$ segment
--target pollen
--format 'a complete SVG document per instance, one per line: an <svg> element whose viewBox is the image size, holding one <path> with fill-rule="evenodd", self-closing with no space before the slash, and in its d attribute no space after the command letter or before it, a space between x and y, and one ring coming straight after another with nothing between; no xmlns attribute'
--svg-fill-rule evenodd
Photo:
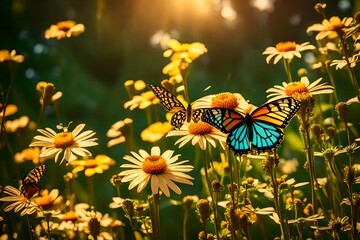
<svg viewBox="0 0 360 240"><path fill-rule="evenodd" d="M188 127L188 130L190 134L198 135L202 135L209 134L212 132L213 127L209 124L205 122L201 121L197 122L198 123L191 122Z"/></svg>
<svg viewBox="0 0 360 240"><path fill-rule="evenodd" d="M235 109L237 106L238 108L238 101L235 95L231 93L222 93L218 94L211 99L211 106L214 107L218 108Z"/></svg>
<svg viewBox="0 0 360 240"><path fill-rule="evenodd" d="M68 147L73 145L75 142L75 141L71 132L61 132L63 133L59 133L53 138L54 144L56 148L62 148L64 149Z"/></svg>
<svg viewBox="0 0 360 240"><path fill-rule="evenodd" d="M146 173L156 175L164 173L167 169L168 165L165 159L161 156L154 155L150 155L144 159L144 161L142 164L142 170Z"/></svg>
<svg viewBox="0 0 360 240"><path fill-rule="evenodd" d="M281 42L276 44L276 49L280 52L286 52L295 51L296 49L296 42L291 41L287 41L285 42Z"/></svg>
<svg viewBox="0 0 360 240"><path fill-rule="evenodd" d="M287 85L285 89L285 93L287 96L291 96L295 93L308 93L309 91L305 84L301 82L292 82Z"/></svg>

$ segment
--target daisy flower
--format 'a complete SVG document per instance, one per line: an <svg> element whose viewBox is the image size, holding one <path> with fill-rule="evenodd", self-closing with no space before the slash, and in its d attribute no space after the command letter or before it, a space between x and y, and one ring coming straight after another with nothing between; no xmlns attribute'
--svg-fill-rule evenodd
<svg viewBox="0 0 360 240"><path fill-rule="evenodd" d="M232 109L238 111L242 111L246 108L248 107L248 102L244 99L242 95L238 93L223 92L223 93L209 95L201 98L195 101L192 105L193 109L202 108L221 108Z"/></svg>
<svg viewBox="0 0 360 240"><path fill-rule="evenodd" d="M59 190L57 189L52 189L49 193L49 190L45 189L45 190L41 192L41 196L37 197L39 198L34 199L34 201L37 205L39 207L43 210L47 210L62 203L63 199L63 197L59 195Z"/></svg>
<svg viewBox="0 0 360 240"><path fill-rule="evenodd" d="M265 92L269 93L266 98L270 98L268 102L276 100L284 97L293 96L293 94L298 93L307 93L311 95L328 94L332 93L333 91L333 87L319 82L323 79L321 78L320 78L311 83L307 77L302 77L300 81L288 83L284 82L283 81L282 86L277 85L272 88L269 89Z"/></svg>
<svg viewBox="0 0 360 240"><path fill-rule="evenodd" d="M45 32L45 38L48 39L52 38L56 38L59 40L63 38L68 38L72 36L77 36L84 32L85 28L83 24L76 24L76 22L71 20L67 20L69 21L61 21L59 22L55 25L51 25Z"/></svg>
<svg viewBox="0 0 360 240"><path fill-rule="evenodd" d="M342 31L352 24L353 18L344 18L342 21L338 16L334 16L329 19L324 19L321 23L317 23L312 25L307 28L307 33L310 32L320 32L316 35L315 39L317 40L321 40L328 36L329 39L333 39L337 37L338 37L338 31Z"/></svg>
<svg viewBox="0 0 360 240"><path fill-rule="evenodd" d="M4 193L8 195L4 197L0 198L0 201L8 202L12 202L12 203L5 207L3 211L8 212L14 209L14 212L18 212L21 211L20 214L21 216L26 215L30 215L37 211L38 209L36 203L32 200L39 195L36 193L30 198L25 197L25 196L20 190L15 188L11 186L5 186L4 191Z"/></svg>
<svg viewBox="0 0 360 240"><path fill-rule="evenodd" d="M297 42L291 41L285 41L287 42L283 42L277 43L275 47L269 47L261 54L265 55L269 55L266 58L266 62L269 64L274 57L273 64L275 64L282 58L289 60L292 60L295 56L299 58L301 58L301 53L302 51L315 49L315 46L312 45L308 42L307 42L300 44L295 43Z"/></svg>
<svg viewBox="0 0 360 240"><path fill-rule="evenodd" d="M127 155L123 158L133 164L124 164L119 167L124 168L131 168L131 169L120 172L118 176L123 176L121 182L130 182L129 190L137 186L137 191L138 193L144 189L151 179L151 189L153 194L158 194L159 188L168 198L170 194L169 188L178 194L181 194L181 189L173 182L177 182L192 185L192 177L185 173L193 170L193 166L189 165L181 165L189 161L187 160L175 163L178 159L180 155L173 155L174 151L170 150L166 150L162 155L159 146L154 146L151 150L150 154L143 150L139 150L139 154L135 152L130 152L134 156Z"/></svg>
<svg viewBox="0 0 360 240"><path fill-rule="evenodd" d="M152 91L147 91L140 94L141 95L136 95L129 101L124 104L124 108L128 108L131 110L136 109L134 108L144 109L150 106L151 105L158 104L159 102L158 98L154 95Z"/></svg>
<svg viewBox="0 0 360 240"><path fill-rule="evenodd" d="M84 132L80 133L86 125L84 124L79 124L72 132L68 131L68 127L65 127L60 124L56 127L60 130L64 131L57 133L50 128L42 129L37 130L44 135L38 135L34 137L34 141L28 146L33 147L44 147L45 149L40 155L39 157L55 157L55 161L56 163L63 152L63 156L61 158L60 165L65 159L68 163L76 158L75 154L83 157L92 155L85 147L89 147L94 146L99 144L96 142L97 138L91 138L96 133L91 130L88 130Z"/></svg>
<svg viewBox="0 0 360 240"><path fill-rule="evenodd" d="M22 55L16 55L16 51L14 50L11 51L11 52L8 50L0 50L0 62L8 61L12 62L21 63L24 61L24 56Z"/></svg>
<svg viewBox="0 0 360 240"><path fill-rule="evenodd" d="M167 137L172 136L183 136L174 143L179 144L179 148L183 147L187 143L191 140L192 145L198 144L202 150L206 150L207 143L210 143L215 149L216 145L216 139L220 143L223 149L225 149L226 141L226 135L211 125L207 123L200 120L198 123L192 122L188 124L184 124L179 130L175 130L171 131L167 134Z"/></svg>
<svg viewBox="0 0 360 240"><path fill-rule="evenodd" d="M157 122L152 124L142 131L140 135L142 140L145 141L153 143L159 140L168 133L174 128L169 122Z"/></svg>
<svg viewBox="0 0 360 240"><path fill-rule="evenodd" d="M127 131L128 129L124 127L129 127L133 122L133 120L129 118L125 118L124 120L120 120L113 124L112 124L111 128L107 131L106 136L110 138L112 138L107 144L108 147L111 147L118 144L122 143L126 141L126 139L122 131L119 131L123 129L123 130Z"/></svg>
<svg viewBox="0 0 360 240"><path fill-rule="evenodd" d="M89 177L92 176L97 173L101 174L105 171L103 170L108 170L110 166L115 165L115 160L114 160L109 157L105 155L101 154L96 156L95 159L73 160L70 164L75 168L71 171L74 173L85 170L85 176Z"/></svg>

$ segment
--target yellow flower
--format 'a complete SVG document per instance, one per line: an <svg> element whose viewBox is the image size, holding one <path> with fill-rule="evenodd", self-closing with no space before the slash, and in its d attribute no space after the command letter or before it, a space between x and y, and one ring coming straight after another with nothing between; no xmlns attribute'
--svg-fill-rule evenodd
<svg viewBox="0 0 360 240"><path fill-rule="evenodd" d="M164 136L170 131L174 128L169 122L163 122L165 123L159 122L157 122L152 124L142 131L140 135L143 141L145 141L153 143L159 140Z"/></svg>
<svg viewBox="0 0 360 240"><path fill-rule="evenodd" d="M287 42L283 42L277 43L275 47L269 47L261 54L266 55L270 55L266 57L266 62L269 64L274 57L273 64L276 64L282 58L289 60L292 60L295 56L299 58L301 58L301 53L302 51L315 49L315 46L309 44L311 43L307 42L300 44L295 43L297 42L289 41L285 41Z"/></svg>
<svg viewBox="0 0 360 240"><path fill-rule="evenodd" d="M49 192L49 190L45 189L45 190L41 192L41 196L33 200L42 210L47 210L55 206L60 204L62 202L63 198L62 196L59 196L59 191L58 189L54 189Z"/></svg>
<svg viewBox="0 0 360 240"><path fill-rule="evenodd" d="M49 83L42 81L40 81L36 86L36 90L40 92L41 96L39 101L41 105L45 108L50 102L54 102L61 98L62 96L62 92L57 92L54 94L55 87L53 83Z"/></svg>
<svg viewBox="0 0 360 240"><path fill-rule="evenodd" d="M28 125L30 121L28 117L27 116L23 116L18 119L13 120L9 120L5 122L5 128L6 132L11 133L13 133L20 129L23 129L28 126Z"/></svg>
<svg viewBox="0 0 360 240"><path fill-rule="evenodd" d="M8 104L5 109L3 104L0 103L0 118L4 117L4 116L6 117L14 114L18 111L18 107L16 105L12 104Z"/></svg>
<svg viewBox="0 0 360 240"><path fill-rule="evenodd" d="M272 88L268 89L266 92L271 94L268 94L267 98L271 98L267 101L271 101L285 97L292 96L296 93L307 93L311 95L328 94L332 93L333 91L333 87L328 85L324 83L319 84L322 79L323 78L319 78L312 83L311 84L307 77L302 77L300 81L296 82L287 83L285 82L282 83L282 86L277 85Z"/></svg>
<svg viewBox="0 0 360 240"><path fill-rule="evenodd" d="M159 102L159 101L152 91L148 91L144 92L139 95L133 96L132 100L129 101L124 104L124 108L128 108L131 110L132 110L138 107L140 109L144 109L151 105L160 103Z"/></svg>
<svg viewBox="0 0 360 240"><path fill-rule="evenodd" d="M101 174L105 171L103 170L108 170L110 166L115 165L115 161L109 157L101 154L96 156L95 159L75 160L70 163L74 168L71 172L76 173L85 170L85 176L89 177L92 176L97 173Z"/></svg>
<svg viewBox="0 0 360 240"><path fill-rule="evenodd" d="M21 211L20 214L21 216L26 215L30 215L36 212L38 208L34 200L38 195L37 193L35 194L30 198L25 197L25 195L19 190L11 186L5 186L3 194L4 193L9 195L1 198L0 197L0 201L8 202L12 202L12 203L5 207L4 210L6 212L10 212L8 211L14 210L14 212L18 212Z"/></svg>
<svg viewBox="0 0 360 240"><path fill-rule="evenodd" d="M131 169L120 172L118 176L123 176L122 182L130 182L129 190L137 186L137 191L138 193L144 189L151 179L151 189L153 194L158 194L159 188L168 198L170 195L169 187L178 194L181 194L181 189L173 182L177 182L192 185L191 181L193 178L185 173L193 170L193 166L189 165L182 165L189 160L185 160L180 162L176 162L180 155L173 156L174 151L166 150L162 155L159 147L156 146L151 148L151 154L141 149L139 153L131 152L133 156L127 155L123 158L132 164L124 164L119 167L124 168L129 168Z"/></svg>
<svg viewBox="0 0 360 240"><path fill-rule="evenodd" d="M171 62L164 67L162 73L170 75L169 81L178 83L182 81L181 71L186 69L192 62L200 56L207 52L205 45L199 42L190 43L185 43L183 44L178 41L174 39L172 39L167 42L169 49L166 50L163 55L165 57L170 57Z"/></svg>
<svg viewBox="0 0 360 240"><path fill-rule="evenodd" d="M76 22L71 20L67 20L69 21L61 21L59 22L55 25L51 25L50 28L45 31L45 38L48 39L52 38L56 38L59 40L66 37L77 36L84 32L85 28L83 24L76 24Z"/></svg>
<svg viewBox="0 0 360 240"><path fill-rule="evenodd" d="M207 123L200 120L198 123L191 122L188 124L184 124L179 130L175 130L171 131L167 134L167 137L172 136L183 136L174 143L179 144L179 148L183 147L187 143L191 140L192 145L200 144L198 145L202 150L206 150L207 143L210 143L215 149L216 145L216 141L220 141L219 142L223 149L225 149L226 141L226 135L214 127Z"/></svg>
<svg viewBox="0 0 360 240"><path fill-rule="evenodd" d="M244 99L242 95L238 93L222 92L224 93L215 94L206 96L199 99L195 101L192 105L194 108L221 108L232 109L238 111L242 111L246 108L248 107L248 102Z"/></svg>
<svg viewBox="0 0 360 240"><path fill-rule="evenodd" d="M119 130L122 129L126 126L130 125L133 121L133 120L129 118L125 118L124 120L117 121L117 122L113 124L106 134L107 137L112 138L107 144L108 147L111 147L118 144L122 143L126 141L126 139L122 132Z"/></svg>
<svg viewBox="0 0 360 240"><path fill-rule="evenodd" d="M13 49L10 53L8 50L0 50L0 62L10 61L11 62L22 63L24 60L24 56L22 55L16 55L16 51L14 50Z"/></svg>
<svg viewBox="0 0 360 240"><path fill-rule="evenodd" d="M21 163L27 161L31 161L36 165L43 162L45 159L39 157L41 152L40 148L38 147L31 147L25 149L20 152L16 153L14 157L16 163Z"/></svg>
<svg viewBox="0 0 360 240"><path fill-rule="evenodd" d="M44 135L38 135L34 137L34 141L28 146L33 147L44 147L44 152L43 150L39 157L55 157L55 162L57 162L59 158L61 153L63 153L63 157L61 158L60 165L65 159L68 163L76 158L75 154L83 157L92 155L85 147L89 147L94 146L99 144L95 142L98 138L90 138L95 135L95 132L88 130L82 133L80 133L85 126L85 124L80 124L71 132L68 131L68 127L65 127L60 124L56 127L63 132L57 133L50 128L42 129L37 130Z"/></svg>
<svg viewBox="0 0 360 240"><path fill-rule="evenodd" d="M317 40L321 40L328 36L329 39L333 39L337 37L338 37L338 32L342 32L344 30L352 23L353 19L354 18L344 18L342 21L338 16L334 16L329 19L324 19L321 24L317 23L312 25L307 28L307 32L320 32L316 35L315 39Z"/></svg>

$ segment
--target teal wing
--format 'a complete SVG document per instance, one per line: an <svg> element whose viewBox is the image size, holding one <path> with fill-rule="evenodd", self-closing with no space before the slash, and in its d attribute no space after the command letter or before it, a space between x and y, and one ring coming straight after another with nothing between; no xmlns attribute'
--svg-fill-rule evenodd
<svg viewBox="0 0 360 240"><path fill-rule="evenodd" d="M203 121L208 123L225 133L228 133L227 142L227 146L235 152L233 153L245 154L251 151L250 138L248 127L243 116L239 113L235 111L229 109L215 108L207 109L203 112L202 119Z"/></svg>

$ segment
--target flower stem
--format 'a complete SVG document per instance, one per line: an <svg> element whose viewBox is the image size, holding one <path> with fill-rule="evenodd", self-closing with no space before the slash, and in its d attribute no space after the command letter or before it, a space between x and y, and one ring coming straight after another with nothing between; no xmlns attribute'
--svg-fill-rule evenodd
<svg viewBox="0 0 360 240"><path fill-rule="evenodd" d="M160 229L160 223L159 204L160 198L159 194L153 194L153 195L149 197L150 210L150 214L152 225L153 238L156 240L161 240Z"/></svg>
<svg viewBox="0 0 360 240"><path fill-rule="evenodd" d="M189 214L189 212L187 208L186 208L184 212L183 221L182 231L183 233L183 240L187 240L187 236L186 232L187 234L186 228L187 230L187 222Z"/></svg>
<svg viewBox="0 0 360 240"><path fill-rule="evenodd" d="M51 214L50 213L46 213L45 217L46 215L47 229L48 239L51 239L51 235L50 220Z"/></svg>
<svg viewBox="0 0 360 240"><path fill-rule="evenodd" d="M292 83L292 78L290 68L290 61L289 59L285 59L284 57L284 66L287 77L290 83L291 81Z"/></svg>

